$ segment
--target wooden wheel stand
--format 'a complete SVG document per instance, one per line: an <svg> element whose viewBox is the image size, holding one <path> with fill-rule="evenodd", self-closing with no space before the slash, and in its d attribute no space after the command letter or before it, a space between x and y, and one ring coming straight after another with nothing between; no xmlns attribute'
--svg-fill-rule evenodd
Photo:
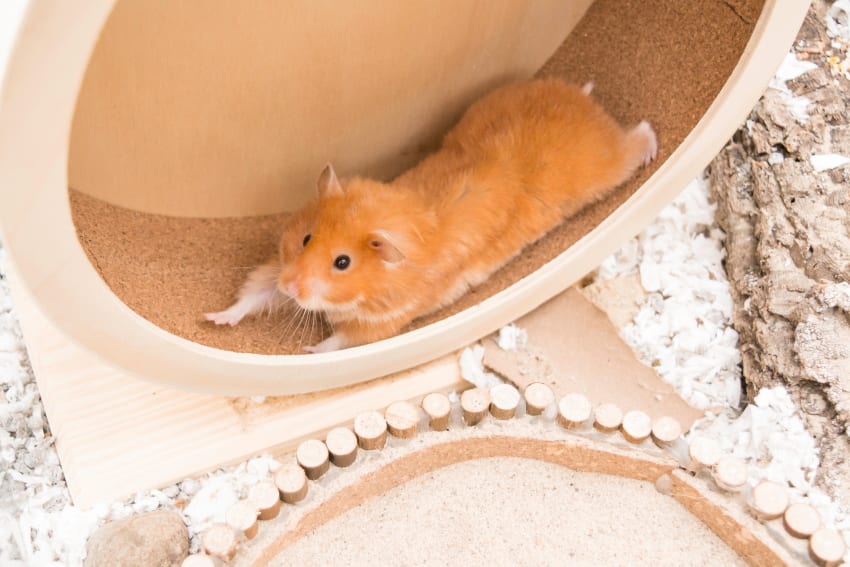
<svg viewBox="0 0 850 567"><path fill-rule="evenodd" d="M496 3L472 0L448 13L429 13L430 2L385 3L374 12L286 13L288 4L240 3L236 14L231 3L190 2L93 0L81 5L31 0L8 67L0 115L0 225L13 266L15 299L47 414L75 504L85 506L162 485L262 452L280 453L367 410L459 386L454 350L527 313L578 280L642 227L710 160L747 114L785 54L806 11L805 3L743 0L734 7L722 2L630 1ZM593 79L600 102L625 124L648 118L658 129L661 153L655 166L533 247L490 283L400 337L334 353L307 356L279 349L271 327L260 321L228 335L198 324L197 314L229 299L245 268L268 252L276 222L303 202L322 163L335 158L341 171L391 176L418 159L470 101L496 84L537 72L579 82ZM439 45L454 47L414 61L399 41L421 48L423 37L439 29ZM342 55L337 39L360 30L362 42ZM261 403L235 396L288 395ZM390 27L373 13L394 18ZM251 43L277 37L281 44Z"/></svg>

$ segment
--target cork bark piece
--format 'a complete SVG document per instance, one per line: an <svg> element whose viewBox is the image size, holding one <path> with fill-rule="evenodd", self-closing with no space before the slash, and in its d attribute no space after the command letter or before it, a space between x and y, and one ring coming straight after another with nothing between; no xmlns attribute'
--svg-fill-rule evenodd
<svg viewBox="0 0 850 567"><path fill-rule="evenodd" d="M306 497L308 489L307 478L303 468L299 465L296 464L284 465L274 473L274 482L280 494L282 501L291 504L296 503L302 500Z"/></svg>
<svg viewBox="0 0 850 567"><path fill-rule="evenodd" d="M328 449L330 456L330 460L335 466L342 467L348 467L356 461L358 443L356 435L349 428L343 427L338 427L333 429L327 434L325 443Z"/></svg>
<svg viewBox="0 0 850 567"><path fill-rule="evenodd" d="M203 554L193 554L184 558L179 567L217 567L215 560L211 556Z"/></svg>
<svg viewBox="0 0 850 567"><path fill-rule="evenodd" d="M280 493L273 481L261 481L250 488L248 495L248 501L256 507L258 511L258 519L262 521L267 521L275 518L280 513L281 503Z"/></svg>
<svg viewBox="0 0 850 567"><path fill-rule="evenodd" d="M631 410L624 415L621 427L624 436L630 443L641 443L650 436L652 429L652 423L648 414L638 410Z"/></svg>
<svg viewBox="0 0 850 567"><path fill-rule="evenodd" d="M256 536L258 528L258 521L259 511L250 501L244 500L239 500L230 507L226 512L225 516L227 525L238 533L242 533L248 539L252 539Z"/></svg>
<svg viewBox="0 0 850 567"><path fill-rule="evenodd" d="M789 534L797 538L804 539L810 537L820 528L822 524L820 516L816 509L807 504L799 503L790 505L786 510L783 517L784 525Z"/></svg>
<svg viewBox="0 0 850 567"><path fill-rule="evenodd" d="M695 464L708 468L714 467L720 459L722 454L720 446L715 440L705 437L696 437L689 440L689 456Z"/></svg>
<svg viewBox="0 0 850 567"><path fill-rule="evenodd" d="M612 433L618 430L622 423L623 417L623 413L618 405L611 403L601 403L594 410L594 427L598 430L605 433Z"/></svg>
<svg viewBox="0 0 850 567"><path fill-rule="evenodd" d="M306 475L310 480L315 480L322 476L329 468L329 454L327 446L320 440L311 439L303 442L299 445L296 451L296 459L299 465L303 468Z"/></svg>
<svg viewBox="0 0 850 567"><path fill-rule="evenodd" d="M201 543L202 547L207 554L228 561L232 558L237 549L237 535L235 530L231 527L225 524L215 524L206 530L201 538Z"/></svg>
<svg viewBox="0 0 850 567"><path fill-rule="evenodd" d="M555 395L552 389L546 384L539 382L534 382L527 385L524 391L524 396L526 403L526 412L530 415L534 416L539 415L545 411L549 406L555 402Z"/></svg>
<svg viewBox="0 0 850 567"><path fill-rule="evenodd" d="M376 450L380 449L385 445L387 437L387 424L385 419L379 412L373 411L369 411L360 414L354 418L354 432L358 439L358 443L361 448L365 450Z"/></svg>
<svg viewBox="0 0 850 567"><path fill-rule="evenodd" d="M449 399L445 394L439 393L430 393L423 398L421 405L429 420L429 428L436 431L443 431L448 429L451 410L451 403Z"/></svg>
<svg viewBox="0 0 850 567"><path fill-rule="evenodd" d="M493 387L490 391L491 400L490 405L490 413L497 419L505 420L515 416L521 397L519 391L511 384L504 383Z"/></svg>
<svg viewBox="0 0 850 567"><path fill-rule="evenodd" d="M752 496L751 507L755 516L760 519L765 520L771 520L782 516L789 505L788 492L785 487L775 482L769 481L762 481L752 490Z"/></svg>
<svg viewBox="0 0 850 567"><path fill-rule="evenodd" d="M825 528L820 528L813 533L809 540L809 552L810 556L816 564L827 567L831 567L840 565L847 550L845 541L839 532L833 529Z"/></svg>
<svg viewBox="0 0 850 567"><path fill-rule="evenodd" d="M590 402L584 395L576 393L566 394L559 402L558 407L558 420L560 424L566 428L574 429L580 427L589 420L592 412L592 407Z"/></svg>
<svg viewBox="0 0 850 567"><path fill-rule="evenodd" d="M719 459L713 470L713 479L719 487L725 490L734 492L740 490L747 483L747 467L746 462L739 458L732 455L725 455Z"/></svg>
<svg viewBox="0 0 850 567"><path fill-rule="evenodd" d="M419 410L415 405L407 401L398 401L389 405L385 411L385 419L389 433L395 437L406 439L413 437L416 432L417 425L420 419Z"/></svg>
<svg viewBox="0 0 850 567"><path fill-rule="evenodd" d="M478 423L485 417L490 405L491 399L489 391L479 388L473 388L463 392L461 396L461 405L464 421L469 427Z"/></svg>
<svg viewBox="0 0 850 567"><path fill-rule="evenodd" d="M681 437L682 433L682 427L678 421L674 418L669 416L661 416L652 422L651 434L654 442L660 447L664 448L669 446Z"/></svg>

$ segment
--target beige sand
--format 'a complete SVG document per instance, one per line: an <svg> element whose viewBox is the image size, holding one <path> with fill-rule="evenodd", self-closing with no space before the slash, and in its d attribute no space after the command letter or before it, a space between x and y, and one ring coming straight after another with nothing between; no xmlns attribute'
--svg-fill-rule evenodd
<svg viewBox="0 0 850 567"><path fill-rule="evenodd" d="M657 492L649 483L614 476L575 472L555 464L516 458L491 458L461 462L425 475L397 487L341 515L284 549L271 565L489 565L742 565L746 564L714 534L673 499Z"/></svg>

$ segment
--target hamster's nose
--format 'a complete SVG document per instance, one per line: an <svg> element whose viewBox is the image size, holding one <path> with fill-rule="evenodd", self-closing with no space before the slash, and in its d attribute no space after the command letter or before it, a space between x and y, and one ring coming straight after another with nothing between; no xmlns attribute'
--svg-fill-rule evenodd
<svg viewBox="0 0 850 567"><path fill-rule="evenodd" d="M298 297L299 293L299 287L295 281L292 281L285 285L285 290L286 294L292 297Z"/></svg>

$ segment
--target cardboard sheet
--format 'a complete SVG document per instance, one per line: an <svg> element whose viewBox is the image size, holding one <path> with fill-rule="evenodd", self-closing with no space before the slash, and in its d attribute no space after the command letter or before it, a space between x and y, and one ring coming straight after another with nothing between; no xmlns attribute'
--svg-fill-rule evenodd
<svg viewBox="0 0 850 567"><path fill-rule="evenodd" d="M595 306L575 288L571 288L519 320L516 324L528 332L528 347L526 351L507 351L500 348L493 339L486 339L484 361L486 367L509 380L522 389L530 382L543 381L554 389L557 399L571 392L583 393L595 405L606 402L615 403L625 412L634 409L642 410L654 418L664 415L675 417L686 431L702 413L679 397L672 386L663 381L654 370L639 361L632 350L621 338L606 314Z"/></svg>

